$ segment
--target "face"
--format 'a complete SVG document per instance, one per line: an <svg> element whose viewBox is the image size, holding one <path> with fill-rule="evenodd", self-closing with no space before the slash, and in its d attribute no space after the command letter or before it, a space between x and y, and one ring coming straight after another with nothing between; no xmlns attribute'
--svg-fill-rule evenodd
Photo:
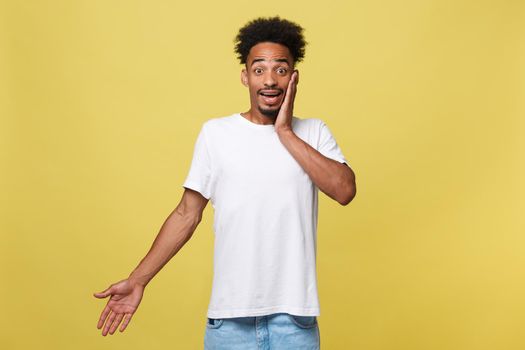
<svg viewBox="0 0 525 350"><path fill-rule="evenodd" d="M284 99L288 83L294 70L294 65L293 58L289 50L286 46L277 43L267 42L262 42L252 47L247 58L246 66L241 73L241 80L243 84L249 88L251 110L257 109L262 114L271 118L275 118L278 113Z"/></svg>

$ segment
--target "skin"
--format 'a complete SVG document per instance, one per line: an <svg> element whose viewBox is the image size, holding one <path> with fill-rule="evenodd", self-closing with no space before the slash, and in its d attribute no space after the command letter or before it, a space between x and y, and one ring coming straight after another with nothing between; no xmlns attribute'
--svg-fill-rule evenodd
<svg viewBox="0 0 525 350"><path fill-rule="evenodd" d="M251 121L258 124L274 124L282 104L293 72L299 72L294 67L293 57L287 47L279 44L268 42L264 42L253 46L247 58L246 66L241 72L241 82L249 89L250 103L250 110L241 114L246 118ZM281 92L277 103L272 105L266 104L260 92L264 90L276 90Z"/></svg>
<svg viewBox="0 0 525 350"><path fill-rule="evenodd" d="M355 196L356 190L354 173L347 165L325 157L301 139L294 133L291 125L294 101L300 74L294 67L294 60L287 47L280 44L266 42L255 45L248 56L246 66L241 73L241 81L249 89L250 101L250 110L241 114L250 121L259 124L273 124L280 140L294 158L308 174L318 188L342 205L348 204ZM162 268L182 247L190 239L200 222L208 200L195 190L185 189L179 203L163 224L149 251L127 278L112 284L104 290L93 294L96 298L102 299L110 297L99 318L97 325L103 335L112 334L118 329L123 333L139 306L146 286ZM267 104L260 95L260 90L280 90L282 94L275 103Z"/></svg>
<svg viewBox="0 0 525 350"><path fill-rule="evenodd" d="M162 268L182 247L191 237L202 218L202 214L209 201L198 192L190 189L185 189L178 205L165 221L147 254L133 271L128 278L112 284L106 289L101 292L92 294L97 298L102 298L110 297L98 320L97 328L102 330L102 335L113 334L120 325L120 333L125 330L141 302L145 287Z"/></svg>
<svg viewBox="0 0 525 350"><path fill-rule="evenodd" d="M249 89L250 101L250 110L240 115L257 124L273 124L281 142L300 165L319 189L327 195L342 205L346 205L354 198L356 193L355 174L349 166L324 156L296 135L291 127L295 96L296 96L299 79L299 71L295 69L293 57L286 46L271 42L262 42L252 47L247 58L245 67L241 73L241 82ZM260 92L268 89L283 91L276 104L266 104Z"/></svg>

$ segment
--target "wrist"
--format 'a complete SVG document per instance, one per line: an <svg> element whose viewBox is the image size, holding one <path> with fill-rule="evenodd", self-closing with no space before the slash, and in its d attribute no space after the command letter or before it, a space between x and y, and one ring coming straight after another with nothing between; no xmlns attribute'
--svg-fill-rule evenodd
<svg viewBox="0 0 525 350"><path fill-rule="evenodd" d="M132 273L128 278L128 280L131 285L135 286L137 285L143 287L141 288L145 288L149 281L149 280L146 279L142 277L143 278L136 276Z"/></svg>
<svg viewBox="0 0 525 350"><path fill-rule="evenodd" d="M275 130L279 137L288 137L294 134L293 130L292 130L291 126L279 126L281 127L276 127Z"/></svg>

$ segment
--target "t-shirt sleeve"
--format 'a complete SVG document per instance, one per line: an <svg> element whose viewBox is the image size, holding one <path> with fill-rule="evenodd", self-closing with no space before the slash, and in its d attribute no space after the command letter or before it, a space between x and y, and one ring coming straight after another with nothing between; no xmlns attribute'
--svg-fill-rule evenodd
<svg viewBox="0 0 525 350"><path fill-rule="evenodd" d="M318 147L318 151L326 157L330 158L339 162L348 164L348 163L336 141L330 130L326 124L322 121L320 121L319 142Z"/></svg>
<svg viewBox="0 0 525 350"><path fill-rule="evenodd" d="M211 177L212 173L210 151L206 134L206 124L204 124L201 129L194 146L193 156L190 168L186 178L182 186L199 192L207 199L209 199L211 195Z"/></svg>

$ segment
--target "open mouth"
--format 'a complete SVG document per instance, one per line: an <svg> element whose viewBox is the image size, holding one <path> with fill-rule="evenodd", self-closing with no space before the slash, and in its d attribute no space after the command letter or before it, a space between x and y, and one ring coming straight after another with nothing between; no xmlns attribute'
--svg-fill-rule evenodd
<svg viewBox="0 0 525 350"><path fill-rule="evenodd" d="M264 103L271 105L276 104L280 100L282 93L281 91L277 90L265 90L267 91L262 91L259 93L263 99Z"/></svg>

